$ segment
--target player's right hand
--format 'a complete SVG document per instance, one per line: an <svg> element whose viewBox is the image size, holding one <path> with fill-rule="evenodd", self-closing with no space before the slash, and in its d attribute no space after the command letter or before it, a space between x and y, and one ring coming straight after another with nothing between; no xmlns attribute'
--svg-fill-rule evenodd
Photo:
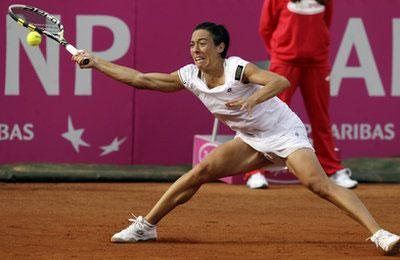
<svg viewBox="0 0 400 260"><path fill-rule="evenodd" d="M95 65L95 57L88 52L84 50L80 51L75 55L72 56L72 60L76 62L79 66L82 69L89 68L93 68ZM85 65L83 63L84 58L89 60L89 63Z"/></svg>

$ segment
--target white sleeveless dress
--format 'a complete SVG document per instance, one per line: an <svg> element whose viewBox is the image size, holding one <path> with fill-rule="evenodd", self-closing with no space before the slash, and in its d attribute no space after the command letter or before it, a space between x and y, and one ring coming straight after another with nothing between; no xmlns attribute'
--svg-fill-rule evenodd
<svg viewBox="0 0 400 260"><path fill-rule="evenodd" d="M250 117L247 110L241 110L237 108L230 108L226 107L225 103L235 99L248 97L263 86L255 84L246 84L242 83L242 79L245 67L248 62L238 57L231 57L224 60L225 84L210 89L201 78L201 71L193 64L187 65L179 69L178 74L183 85L197 96L213 115L236 132L236 137L240 138L246 143L256 150L265 154L268 159L275 156L285 158L294 151L301 148L308 148L313 149L307 137L306 129L301 121L295 113L291 111L289 107L277 97L271 98L255 106Z"/></svg>

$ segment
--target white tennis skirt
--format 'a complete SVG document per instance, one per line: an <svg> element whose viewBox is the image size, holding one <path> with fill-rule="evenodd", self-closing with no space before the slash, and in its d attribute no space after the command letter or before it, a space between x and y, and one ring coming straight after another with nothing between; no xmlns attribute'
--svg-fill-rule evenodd
<svg viewBox="0 0 400 260"><path fill-rule="evenodd" d="M234 136L240 138L254 149L264 154L270 161L274 162L277 156L281 158L286 158L292 153L299 149L303 148L307 148L311 149L315 151L307 136L307 133L305 128L299 119L300 122L292 127L278 134L262 136L254 136L239 132Z"/></svg>

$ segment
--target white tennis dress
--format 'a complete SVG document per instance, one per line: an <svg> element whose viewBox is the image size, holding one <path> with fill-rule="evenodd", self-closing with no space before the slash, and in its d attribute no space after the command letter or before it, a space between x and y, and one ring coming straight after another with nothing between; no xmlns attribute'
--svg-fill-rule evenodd
<svg viewBox="0 0 400 260"><path fill-rule="evenodd" d="M190 64L179 69L178 74L183 85L189 90L195 94L215 117L229 126L233 130L237 132L236 137L240 138L254 149L263 153L270 159L275 156L286 158L289 154L300 148L308 148L313 149L307 137L306 129L301 121L295 113L291 111L289 107L277 97L271 98L255 106L250 117L247 110L241 110L238 108L229 108L225 106L226 102L241 98L247 98L263 86L255 84L246 84L242 83L242 79L245 67L249 63L238 57L225 58L224 66L225 84L210 89L202 79L201 73L195 64Z"/></svg>

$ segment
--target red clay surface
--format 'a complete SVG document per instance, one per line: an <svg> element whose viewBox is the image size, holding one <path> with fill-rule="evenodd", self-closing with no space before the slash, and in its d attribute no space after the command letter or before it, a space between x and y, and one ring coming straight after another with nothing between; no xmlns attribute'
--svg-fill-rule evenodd
<svg viewBox="0 0 400 260"><path fill-rule="evenodd" d="M300 185L273 186L268 190L251 190L243 186L233 186L219 183L205 184L190 202L177 208L158 225L159 240L154 242L145 242L133 244L114 244L109 242L112 234L127 226L131 212L137 215L146 213L167 188L171 184L145 183L114 183L12 184L0 183L0 259L111 259L118 258L141 259L275 259L371 259L384 258L371 242L364 241L369 235L367 231L330 204L318 198ZM399 207L400 185L361 185L356 191L382 226L396 233L400 233Z"/></svg>

